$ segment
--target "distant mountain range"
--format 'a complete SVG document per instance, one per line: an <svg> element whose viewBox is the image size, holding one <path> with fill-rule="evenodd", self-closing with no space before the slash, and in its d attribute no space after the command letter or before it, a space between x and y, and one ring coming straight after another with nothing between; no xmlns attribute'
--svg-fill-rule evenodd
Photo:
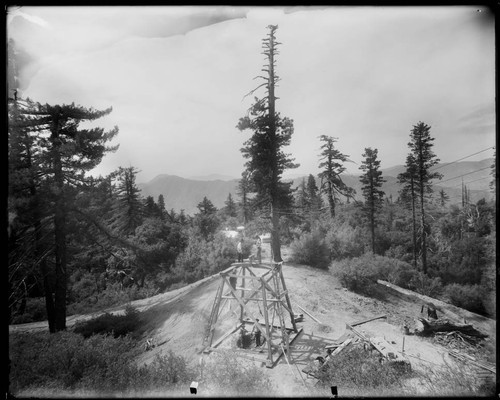
<svg viewBox="0 0 500 400"><path fill-rule="evenodd" d="M164 197L166 208L173 209L178 212L183 208L186 214L193 215L198 212L197 206L205 196L218 208L222 208L230 193L235 201L240 200L236 194L238 179L220 175L209 175L188 179L172 175L162 174L148 182L137 184L143 196L151 196L156 200L161 193ZM488 201L493 195L490 190L489 185L492 179L490 166L493 162L492 158L479 161L467 161L438 164L432 169L444 175L441 181L435 180L434 191L436 195L442 188L449 195L451 204L457 204L461 202L462 179L469 189L471 200L475 202L484 197ZM396 166L382 170L382 175L386 181L381 188L388 198L392 194L393 200L397 199L400 187L397 181L397 175L404 171L404 166ZM356 190L356 199L361 201L361 184L359 180L359 175L343 175L343 179L346 184ZM293 179L293 187L299 186L305 176Z"/></svg>

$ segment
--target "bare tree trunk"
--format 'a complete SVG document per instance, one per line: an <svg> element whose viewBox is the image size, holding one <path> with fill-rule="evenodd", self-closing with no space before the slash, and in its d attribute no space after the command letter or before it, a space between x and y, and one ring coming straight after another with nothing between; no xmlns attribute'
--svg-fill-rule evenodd
<svg viewBox="0 0 500 400"><path fill-rule="evenodd" d="M52 138L55 148L53 154L54 176L57 189L54 220L55 238L55 331L61 331L66 329L66 269L66 212L64 186L64 181L60 151L59 122L56 117L52 131Z"/></svg>
<svg viewBox="0 0 500 400"><path fill-rule="evenodd" d="M275 54L274 31L275 28L271 28L269 50L269 69L268 90L268 94L270 130L270 135L272 139L272 161L272 179L271 200L271 221L272 225L271 240L271 245L274 262L281 262L282 260L281 256L280 233L278 203L279 188L278 163L277 154L279 149L278 148L276 134L275 93L274 52Z"/></svg>
<svg viewBox="0 0 500 400"><path fill-rule="evenodd" d="M335 200L333 194L333 188L331 182L328 182L328 191L327 195L329 203L330 209L331 218L333 219L335 216Z"/></svg>
<svg viewBox="0 0 500 400"><path fill-rule="evenodd" d="M410 178L411 190L412 212L412 216L413 238L413 261L415 269L417 268L417 244L416 223L416 216L415 197L414 182L413 177Z"/></svg>

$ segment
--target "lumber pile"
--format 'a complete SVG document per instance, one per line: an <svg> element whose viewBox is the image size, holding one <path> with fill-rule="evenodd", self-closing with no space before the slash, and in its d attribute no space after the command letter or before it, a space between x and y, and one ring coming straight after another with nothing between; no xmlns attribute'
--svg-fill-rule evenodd
<svg viewBox="0 0 500 400"><path fill-rule="evenodd" d="M388 341L383 338L379 337L374 337L369 339L369 340L372 345L387 361L400 364L406 368L411 369L411 365L408 359L391 345Z"/></svg>
<svg viewBox="0 0 500 400"><path fill-rule="evenodd" d="M418 320L421 325L421 327L415 331L415 334L422 336L431 336L439 333L448 332L456 332L463 337L469 337L481 340L489 336L480 332L471 325L469 324L456 324L452 323L447 320L440 319L433 321L427 320L423 318L418 318Z"/></svg>

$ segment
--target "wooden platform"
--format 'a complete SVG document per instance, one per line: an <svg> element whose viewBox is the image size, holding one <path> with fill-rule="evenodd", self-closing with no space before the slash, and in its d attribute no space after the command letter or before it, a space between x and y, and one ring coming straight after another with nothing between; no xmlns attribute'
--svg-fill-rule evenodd
<svg viewBox="0 0 500 400"><path fill-rule="evenodd" d="M278 343L272 343L272 347L273 351L272 356L272 360L269 359L266 342L259 347L246 348L235 348L231 347L230 349L236 356L263 363L265 363L266 367L271 368L275 366L283 354L283 347ZM238 330L244 325L254 325L250 320L245 320L226 333L211 346L204 349L203 353L209 354L211 352L225 351L220 347L223 343L231 339L234 334L239 335ZM296 333L290 328L285 328L289 337L290 346L301 333L303 329L301 327ZM276 325L275 328L279 328Z"/></svg>

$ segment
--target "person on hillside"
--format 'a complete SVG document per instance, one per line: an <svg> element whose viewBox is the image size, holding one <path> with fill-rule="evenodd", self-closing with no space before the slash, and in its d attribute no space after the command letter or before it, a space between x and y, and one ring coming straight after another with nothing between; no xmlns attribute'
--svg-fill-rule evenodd
<svg viewBox="0 0 500 400"><path fill-rule="evenodd" d="M255 337L256 347L259 347L261 344L261 332L257 325L259 323L259 319L256 319L256 324L254 324L253 331Z"/></svg>
<svg viewBox="0 0 500 400"><path fill-rule="evenodd" d="M243 239L239 239L241 240L238 243L237 248L238 258L238 262L243 262L243 253L242 251Z"/></svg>
<svg viewBox="0 0 500 400"><path fill-rule="evenodd" d="M258 264L260 264L262 263L261 254L261 240L259 236L256 236L256 240L257 254L257 260Z"/></svg>

